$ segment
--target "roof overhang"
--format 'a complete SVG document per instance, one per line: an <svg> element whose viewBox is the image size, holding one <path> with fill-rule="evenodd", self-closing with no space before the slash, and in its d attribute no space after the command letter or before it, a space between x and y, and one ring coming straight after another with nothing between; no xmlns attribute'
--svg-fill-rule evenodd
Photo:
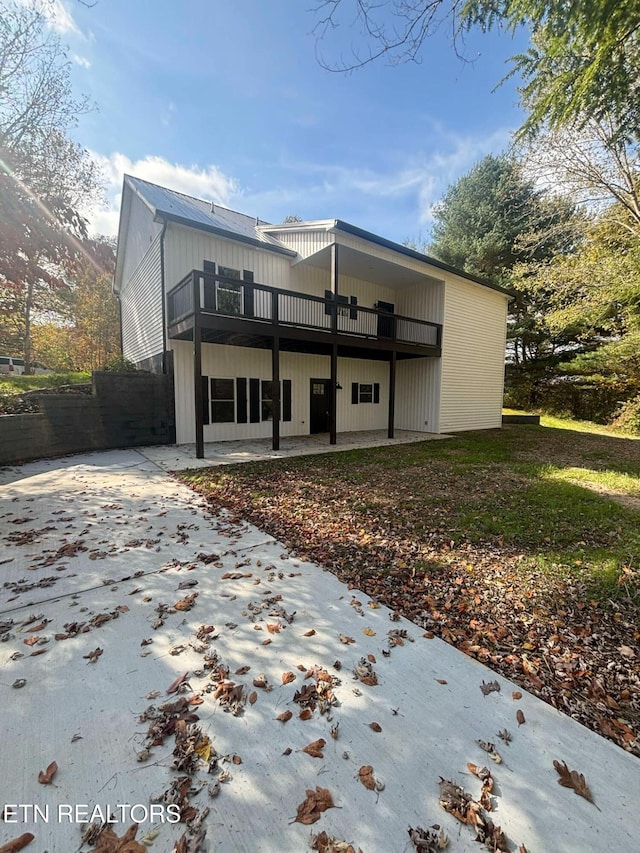
<svg viewBox="0 0 640 853"><path fill-rule="evenodd" d="M339 248L338 270L340 276L348 276L392 289L398 289L440 280L435 269L432 275L427 269L420 271L402 264L382 259L364 251L360 251L349 246L343 245L336 241ZM305 264L328 271L331 267L331 245L327 245L310 256L295 261L293 265L301 265Z"/></svg>

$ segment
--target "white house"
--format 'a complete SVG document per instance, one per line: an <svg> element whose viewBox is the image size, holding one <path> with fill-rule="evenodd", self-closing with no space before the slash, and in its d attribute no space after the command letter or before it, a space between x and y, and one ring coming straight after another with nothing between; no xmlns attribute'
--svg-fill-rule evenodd
<svg viewBox="0 0 640 853"><path fill-rule="evenodd" d="M340 432L385 429L392 438L394 428L434 433L500 427L501 417L508 291L338 219L273 224L128 176L124 178L114 290L121 302L123 354L139 366L174 375L177 443L195 443L197 456L203 457L203 442L271 436L276 450L281 436L327 432L332 445Z"/></svg>

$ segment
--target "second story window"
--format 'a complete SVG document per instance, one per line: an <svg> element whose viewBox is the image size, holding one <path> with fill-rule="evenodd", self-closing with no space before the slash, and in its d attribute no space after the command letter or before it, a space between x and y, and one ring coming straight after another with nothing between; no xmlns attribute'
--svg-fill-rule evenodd
<svg viewBox="0 0 640 853"><path fill-rule="evenodd" d="M221 265L216 266L215 262L205 260L203 266L204 272L211 274L211 278L205 278L205 293L204 306L205 310L215 311L222 314L253 316L253 288L245 286L254 282L253 272L249 270L241 270Z"/></svg>
<svg viewBox="0 0 640 853"><path fill-rule="evenodd" d="M241 276L241 271L220 265L218 267L218 275L230 279L235 279L238 283L227 281L216 281L216 310L221 313L239 315L243 313Z"/></svg>

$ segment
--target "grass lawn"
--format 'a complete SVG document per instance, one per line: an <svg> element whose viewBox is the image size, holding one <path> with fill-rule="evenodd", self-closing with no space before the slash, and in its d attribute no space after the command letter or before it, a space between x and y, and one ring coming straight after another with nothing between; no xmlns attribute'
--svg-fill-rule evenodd
<svg viewBox="0 0 640 853"><path fill-rule="evenodd" d="M87 372L75 372L71 373L24 375L9 376L0 374L0 395L14 395L23 393L28 391L46 388L56 388L63 385L87 383L91 381L91 374Z"/></svg>
<svg viewBox="0 0 640 853"><path fill-rule="evenodd" d="M46 389L56 389L64 386L91 383L91 372L75 372L70 373L23 375L11 376L0 374L0 414L13 414L38 411L38 403L29 396L28 392Z"/></svg>
<svg viewBox="0 0 640 853"><path fill-rule="evenodd" d="M627 749L640 753L640 441L562 420L543 418L541 426L506 426L501 430L465 433L447 440L185 472L181 477L212 501L277 537L301 557L315 561L433 633L508 676Z"/></svg>

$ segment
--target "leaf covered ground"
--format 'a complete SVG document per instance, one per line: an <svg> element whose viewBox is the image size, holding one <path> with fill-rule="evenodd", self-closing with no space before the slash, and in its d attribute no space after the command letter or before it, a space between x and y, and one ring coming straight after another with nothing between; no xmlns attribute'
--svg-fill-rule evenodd
<svg viewBox="0 0 640 853"><path fill-rule="evenodd" d="M440 637L636 755L640 753L640 441L564 428L510 426L498 431L468 433L452 439L192 471L179 475L211 501L276 537L299 557L311 560L415 622L426 632Z"/></svg>

